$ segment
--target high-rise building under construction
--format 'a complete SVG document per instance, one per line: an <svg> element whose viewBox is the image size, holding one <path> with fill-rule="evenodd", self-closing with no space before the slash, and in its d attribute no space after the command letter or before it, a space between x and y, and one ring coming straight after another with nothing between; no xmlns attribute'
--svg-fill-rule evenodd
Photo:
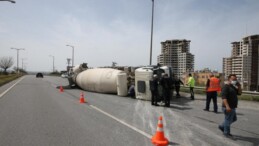
<svg viewBox="0 0 259 146"><path fill-rule="evenodd" d="M255 90L259 91L259 35L252 35L250 36L245 37L239 42L232 42L232 50L231 57L225 58L223 58L223 74L224 72L226 77L230 74L236 74L239 81L241 83L244 90L248 90L255 91Z"/></svg>
<svg viewBox="0 0 259 146"><path fill-rule="evenodd" d="M194 55L190 53L190 40L184 40L186 39L181 40L176 39L172 40L166 40L165 42L161 42L161 54L157 57L157 61L159 64L172 67L173 71L176 76L181 77L182 74L186 72L193 72L194 70Z"/></svg>

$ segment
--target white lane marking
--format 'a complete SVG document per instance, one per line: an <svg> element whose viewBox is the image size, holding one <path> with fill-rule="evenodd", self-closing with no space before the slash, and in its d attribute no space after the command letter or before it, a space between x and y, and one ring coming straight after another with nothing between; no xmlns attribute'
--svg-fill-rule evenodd
<svg viewBox="0 0 259 146"><path fill-rule="evenodd" d="M126 126L139 133L145 136L146 137L151 139L153 137L151 135L145 132L140 130L133 126L132 126L125 122L121 120L106 112L92 105L90 105L91 107L100 112L113 119Z"/></svg>
<svg viewBox="0 0 259 146"><path fill-rule="evenodd" d="M0 94L0 98L2 98L2 96L3 96L9 91L17 84L22 80L25 78L23 77L14 84L2 93Z"/></svg>

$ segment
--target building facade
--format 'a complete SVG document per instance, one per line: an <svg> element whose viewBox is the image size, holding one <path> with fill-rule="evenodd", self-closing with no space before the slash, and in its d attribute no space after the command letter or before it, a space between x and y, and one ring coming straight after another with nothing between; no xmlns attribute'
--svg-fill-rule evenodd
<svg viewBox="0 0 259 146"><path fill-rule="evenodd" d="M239 42L232 42L232 50L231 57L225 58L223 58L223 72L225 75L225 79L230 74L236 74L238 79L242 85L243 89L246 90L255 91L255 90L259 91L259 54L258 56L259 50L259 35L253 35L245 37Z"/></svg>
<svg viewBox="0 0 259 146"><path fill-rule="evenodd" d="M182 39L184 40L180 40L174 39L176 40L166 40L165 42L161 42L161 53L157 58L157 62L162 65L172 67L174 74L179 77L184 73L187 72L193 72L194 70L194 55L190 53L190 40L188 40Z"/></svg>

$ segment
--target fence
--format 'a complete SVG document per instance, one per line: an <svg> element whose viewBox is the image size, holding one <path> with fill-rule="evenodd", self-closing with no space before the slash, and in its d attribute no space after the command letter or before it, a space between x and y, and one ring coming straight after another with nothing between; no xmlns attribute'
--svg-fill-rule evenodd
<svg viewBox="0 0 259 146"><path fill-rule="evenodd" d="M259 92L249 91L242 91L242 95L252 95L259 96ZM196 86L195 85L194 90L202 92L206 93L205 92L205 87L202 87ZM181 87L185 89L189 88L190 87L184 86Z"/></svg>

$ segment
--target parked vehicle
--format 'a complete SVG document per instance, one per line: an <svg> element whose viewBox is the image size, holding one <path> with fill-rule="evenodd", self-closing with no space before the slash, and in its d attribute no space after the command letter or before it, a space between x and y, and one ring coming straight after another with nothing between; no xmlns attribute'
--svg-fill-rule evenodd
<svg viewBox="0 0 259 146"><path fill-rule="evenodd" d="M64 73L60 75L62 76L60 77L64 78L68 78L68 74L66 73Z"/></svg>

